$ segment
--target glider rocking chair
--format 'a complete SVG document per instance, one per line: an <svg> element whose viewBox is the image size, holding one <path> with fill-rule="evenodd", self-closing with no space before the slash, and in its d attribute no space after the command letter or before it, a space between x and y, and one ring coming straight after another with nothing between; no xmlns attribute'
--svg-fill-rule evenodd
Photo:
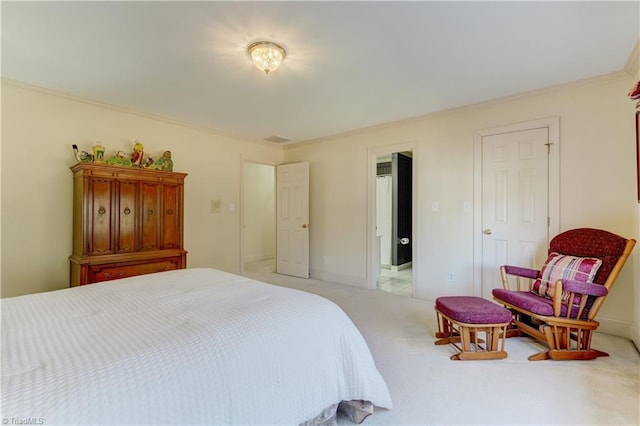
<svg viewBox="0 0 640 426"><path fill-rule="evenodd" d="M609 354L591 348L592 335L599 325L595 318L637 241L602 230L581 227L558 234L550 242L548 259L540 270L505 265L500 267L503 287L493 289L494 300L508 308L513 314L512 326L507 332L507 337L519 336L525 334L535 338L545 344L549 349L530 356L531 361L548 359L563 360L588 360ZM510 284L516 284L516 289L510 288Z"/></svg>

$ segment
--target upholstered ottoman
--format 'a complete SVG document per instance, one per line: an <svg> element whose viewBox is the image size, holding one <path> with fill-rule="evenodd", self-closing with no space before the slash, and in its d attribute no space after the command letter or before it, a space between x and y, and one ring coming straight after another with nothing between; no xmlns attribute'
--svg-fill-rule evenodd
<svg viewBox="0 0 640 426"><path fill-rule="evenodd" d="M509 310L492 302L479 297L463 296L437 297L435 304L438 326L436 345L452 344L459 352L451 356L451 360L494 359L506 358L508 354L504 351L507 326L511 323L512 315ZM484 332L484 340L478 336Z"/></svg>

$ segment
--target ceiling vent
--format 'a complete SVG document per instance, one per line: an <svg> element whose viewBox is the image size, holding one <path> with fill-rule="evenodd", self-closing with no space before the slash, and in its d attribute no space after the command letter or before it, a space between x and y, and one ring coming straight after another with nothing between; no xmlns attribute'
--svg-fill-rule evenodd
<svg viewBox="0 0 640 426"><path fill-rule="evenodd" d="M282 143L291 141L292 139L285 137L277 135L275 135L265 138L266 142L267 141L278 143Z"/></svg>

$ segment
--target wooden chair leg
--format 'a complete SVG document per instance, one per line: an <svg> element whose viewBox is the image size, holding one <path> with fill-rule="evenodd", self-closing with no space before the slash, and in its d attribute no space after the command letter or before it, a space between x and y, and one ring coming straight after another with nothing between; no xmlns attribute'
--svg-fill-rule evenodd
<svg viewBox="0 0 640 426"><path fill-rule="evenodd" d="M470 344L471 340L471 338L470 331L468 327L461 327L461 340L462 348L463 352L470 352L471 350Z"/></svg>

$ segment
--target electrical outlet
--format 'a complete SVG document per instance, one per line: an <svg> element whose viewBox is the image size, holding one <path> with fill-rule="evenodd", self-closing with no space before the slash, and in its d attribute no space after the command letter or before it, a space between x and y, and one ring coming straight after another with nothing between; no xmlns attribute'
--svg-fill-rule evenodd
<svg viewBox="0 0 640 426"><path fill-rule="evenodd" d="M431 207L432 207L432 211L434 212L438 212L439 210L439 203L437 201L433 201Z"/></svg>
<svg viewBox="0 0 640 426"><path fill-rule="evenodd" d="M221 206L221 202L218 198L218 200L211 200L211 213L218 213L220 210Z"/></svg>
<svg viewBox="0 0 640 426"><path fill-rule="evenodd" d="M455 274L453 272L449 272L448 275L448 280L452 282L453 281L455 281Z"/></svg>

